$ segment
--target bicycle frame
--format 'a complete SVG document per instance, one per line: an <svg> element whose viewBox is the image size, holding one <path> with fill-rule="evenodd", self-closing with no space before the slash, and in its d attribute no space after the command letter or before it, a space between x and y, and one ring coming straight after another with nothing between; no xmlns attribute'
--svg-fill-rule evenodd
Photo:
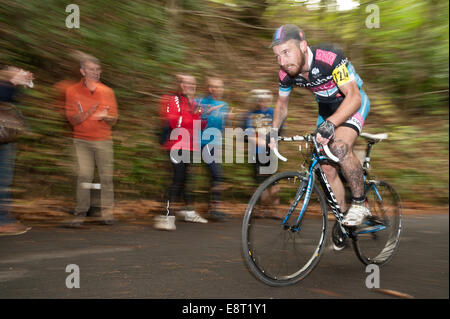
<svg viewBox="0 0 450 319"><path fill-rule="evenodd" d="M311 163L307 171L307 175L305 180L299 187L296 194L294 202L289 209L282 223L283 227L288 228L294 232L298 232L301 228L303 216L309 204L313 188L317 177L324 193L329 207L339 223L342 233L350 238L354 238L354 235L375 232L387 228L382 225L373 226L372 228L354 232L347 228L342 226L342 222L344 215L333 192L325 174L322 169L320 164L323 162L333 163L330 159L326 149L324 149L327 156L319 154L324 150L317 143L312 135L308 137L302 137L296 140L307 140L314 143L314 150L311 156ZM366 193L372 186L379 201L383 201L379 193L375 181L369 180L370 160L370 153L375 142L369 141L367 145L364 162L362 163L364 183ZM303 196L305 196L303 203L296 221L295 225L291 226L287 225L287 222L296 208ZM290 141L295 140L295 137L291 138L282 138Z"/></svg>
<svg viewBox="0 0 450 319"><path fill-rule="evenodd" d="M301 184L296 194L294 203L289 209L282 223L283 227L288 227L287 222L296 208L301 199L305 194L305 199L298 215L295 225L289 227L292 231L297 232L300 230L303 216L309 204L313 187L317 177L320 184L324 192L326 199L331 210L341 226L342 233L351 238L354 236L344 227L342 227L342 220L344 216L333 192L326 176L320 164L325 161L329 163L329 159L325 156L319 153L320 148L313 137L312 141L314 144L314 150L311 156L311 163L307 171L307 185ZM370 153L374 143L369 142L367 146L365 159L363 165L365 186L370 165ZM378 198L382 200L374 183L370 183L369 186L374 188ZM384 229L381 225L380 227L366 232L372 232Z"/></svg>
<svg viewBox="0 0 450 319"><path fill-rule="evenodd" d="M295 225L290 227L292 231L296 232L300 231L302 219L310 200L312 191L315 181L316 174L322 187L325 191L326 198L331 209L337 220L341 223L342 219L344 216L337 201L335 196L319 163L328 159L322 155L318 155L315 150L311 156L311 163L307 173L308 182L305 190L303 183L299 188L297 192L295 201L289 210L287 215L281 224L286 226L286 222L290 217L292 213L296 208L303 195L306 196ZM347 231L344 228L344 230L347 235Z"/></svg>

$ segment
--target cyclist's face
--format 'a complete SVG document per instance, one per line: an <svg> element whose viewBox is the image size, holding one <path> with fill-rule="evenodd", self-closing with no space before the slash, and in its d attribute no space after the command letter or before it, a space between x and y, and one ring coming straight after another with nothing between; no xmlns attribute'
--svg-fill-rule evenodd
<svg viewBox="0 0 450 319"><path fill-rule="evenodd" d="M305 54L301 51L302 46L306 46L303 42L299 42L294 40L290 40L273 47L273 51L277 60L277 61L281 68L283 70L291 76L293 77L297 76L300 72L303 65L305 61Z"/></svg>

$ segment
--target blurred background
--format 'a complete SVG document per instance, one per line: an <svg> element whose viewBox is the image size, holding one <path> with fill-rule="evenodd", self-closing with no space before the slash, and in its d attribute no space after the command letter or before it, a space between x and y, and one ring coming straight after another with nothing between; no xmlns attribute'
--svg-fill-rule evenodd
<svg viewBox="0 0 450 319"><path fill-rule="evenodd" d="M67 8L71 1L52 0L8 1L0 0L0 64L17 66L35 73L34 89L23 89L18 105L28 120L32 133L20 138L14 180L15 213L39 212L42 218L61 208L72 209L75 203L76 175L69 124L64 115L64 99L61 91L67 84L80 78L75 49L91 54L102 61L102 82L114 89L119 107L119 120L113 130L115 166L115 193L118 212L138 214L161 210L163 197L171 178L171 168L158 142L161 125L158 117L160 96L174 89L173 73L183 72L195 75L197 79L197 96L206 95L206 77L212 75L224 78L225 99L235 111L232 127L239 127L244 116L253 106L248 103L251 89L270 89L276 97L278 67L269 45L274 31L281 24L291 23L299 25L305 32L309 45L336 43L342 47L365 83L364 87L371 101L371 110L364 131L371 133L388 133L390 138L375 147L373 153L373 174L392 183L398 190L406 206L417 207L427 206L448 207L449 87L449 3L443 0L349 1L325 0L259 0L249 1L227 0L96 1L80 0L76 2L80 9L80 28L66 28ZM310 91L296 89L291 96L285 134L309 133L314 129L317 116L317 105ZM251 165L246 163L224 163L228 186L223 195L225 201L245 205L255 188ZM209 194L209 173L204 165L197 165L193 171L195 189L199 205L207 203ZM280 151L291 160L280 165L279 170L298 168L302 162L296 146L284 145ZM379 10L379 27L368 28L367 22L371 17L370 5L376 5ZM231 209L243 210L240 205Z"/></svg>

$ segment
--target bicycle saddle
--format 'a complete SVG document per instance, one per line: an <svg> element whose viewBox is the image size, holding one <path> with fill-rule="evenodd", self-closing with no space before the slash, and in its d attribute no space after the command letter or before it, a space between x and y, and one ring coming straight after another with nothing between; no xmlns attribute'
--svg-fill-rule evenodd
<svg viewBox="0 0 450 319"><path fill-rule="evenodd" d="M373 134L365 133L361 133L360 136L370 141L375 143L379 142L388 138L388 134L387 133Z"/></svg>

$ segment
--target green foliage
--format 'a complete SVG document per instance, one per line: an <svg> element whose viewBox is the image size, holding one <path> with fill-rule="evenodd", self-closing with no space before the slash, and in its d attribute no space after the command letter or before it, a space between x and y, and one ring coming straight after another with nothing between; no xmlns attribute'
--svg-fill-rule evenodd
<svg viewBox="0 0 450 319"><path fill-rule="evenodd" d="M67 1L56 0L38 1L0 1L0 63L19 66L35 72L35 89L23 91L19 105L28 120L32 133L22 138L18 155L15 184L31 195L63 195L73 197L76 172L70 137L70 127L64 116L60 94L52 85L63 79L79 80L77 61L73 57L73 50L79 50L99 57L103 67L102 80L115 91L119 106L119 120L114 129L115 177L117 197L156 198L161 199L171 178L171 168L165 152L159 147L157 135L160 129L158 114L158 97L173 88L173 73L190 71L202 80L205 74L217 73L226 78L226 98L238 114L232 125L239 126L239 120L248 109L247 92L254 88L264 87L276 90L276 67L268 44L276 26L286 23L297 23L304 29L310 45L331 41L340 44L365 82L364 87L371 99L371 111L365 127L371 132L389 132L390 140L377 146L374 155L374 172L395 184L404 199L448 203L448 50L448 2L435 0L361 1L358 8L350 11L336 11L336 1L321 1L317 10L312 10L307 1L281 0L259 1L185 0L133 1L77 0L81 14L81 29L69 29L65 26ZM286 134L312 131L317 113L313 98L303 91L296 91L292 97ZM230 188L224 194L224 199L246 201L255 187L250 164L224 164ZM208 171L203 167L196 167L195 187L206 200L209 188ZM365 11L370 3L380 8L380 28L367 29L366 20L370 13ZM299 168L298 160L282 166L291 169ZM204 93L200 80L198 94Z"/></svg>

